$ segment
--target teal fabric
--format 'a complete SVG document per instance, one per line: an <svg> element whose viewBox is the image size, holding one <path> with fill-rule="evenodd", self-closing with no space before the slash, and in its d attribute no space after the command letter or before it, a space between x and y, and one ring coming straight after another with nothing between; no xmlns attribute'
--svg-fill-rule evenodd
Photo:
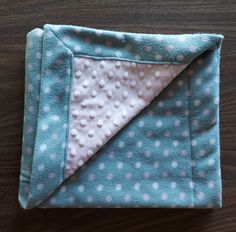
<svg viewBox="0 0 236 232"><path fill-rule="evenodd" d="M191 34L175 35L141 34L100 30L82 27L46 24L43 29L35 29L27 35L26 60L24 127L23 136L21 171L20 176L19 199L21 206L28 209L35 207L49 208L54 207L167 207L202 208L222 207L221 192L220 153L219 128L219 67L221 43L224 36L213 34ZM97 59L115 59L158 64L184 64L188 65L161 94L117 134L90 160L72 176L66 179L64 166L67 151L71 80L73 73L73 58L79 56ZM47 130L42 129L45 124L50 125Z"/></svg>

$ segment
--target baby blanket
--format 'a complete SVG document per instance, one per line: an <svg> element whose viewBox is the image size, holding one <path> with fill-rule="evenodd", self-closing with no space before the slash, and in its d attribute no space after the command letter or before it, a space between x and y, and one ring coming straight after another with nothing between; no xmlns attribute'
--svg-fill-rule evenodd
<svg viewBox="0 0 236 232"><path fill-rule="evenodd" d="M45 208L56 207L169 207L204 208L221 207L221 184L219 130L219 64L221 43L224 36L213 34L190 34L174 35L148 34L108 31L75 26L57 25L46 24L43 29L34 29L27 36L24 123L19 195L21 207L29 209L35 207Z"/></svg>

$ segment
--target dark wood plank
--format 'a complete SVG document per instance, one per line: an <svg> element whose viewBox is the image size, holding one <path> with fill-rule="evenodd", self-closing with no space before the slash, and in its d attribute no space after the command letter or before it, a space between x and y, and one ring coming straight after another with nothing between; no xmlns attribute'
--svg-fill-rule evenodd
<svg viewBox="0 0 236 232"><path fill-rule="evenodd" d="M236 227L236 187L235 183L236 173L236 73L236 2L232 0L200 0L194 1L176 0L164 1L154 0L146 1L136 0L116 1L107 0L91 1L21 0L10 1L6 0L0 0L0 110L0 222L0 231L4 232L15 231L19 232L66 231L95 231L99 232L112 231L171 231L234 232ZM223 208L219 210L190 210L168 209L51 209L47 210L37 209L27 211L20 209L17 199L19 170L20 166L23 108L24 62L25 36L27 32L36 27L42 27L44 23L61 24L70 24L125 31L153 33L165 33L172 34L201 32L222 33L225 37L222 53L221 78L221 142L223 185Z"/></svg>

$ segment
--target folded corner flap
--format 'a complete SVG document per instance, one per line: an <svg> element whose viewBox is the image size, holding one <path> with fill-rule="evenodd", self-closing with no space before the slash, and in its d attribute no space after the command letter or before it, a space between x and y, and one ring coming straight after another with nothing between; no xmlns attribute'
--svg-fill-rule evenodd
<svg viewBox="0 0 236 232"><path fill-rule="evenodd" d="M181 72L198 56L203 53L214 45L209 46L209 41L202 42L200 50L195 47L200 37L198 36L192 48L187 52L186 47L182 46L185 53L189 53L185 57L192 56L187 63L183 60L186 59L178 54L178 63L172 62L171 57L169 62L161 62L161 60L156 63L148 62L123 60L119 57L114 57L114 59L106 59L102 58L97 60L90 56L73 58L68 56L68 46L72 50L70 42L61 44L61 37L65 30L60 34L58 30L55 32L56 36L49 35L53 27L45 26L44 49L42 58L43 64L41 78L39 112L37 124L37 129L31 177L29 207L35 207L43 202L62 184L64 180L72 175L79 168L122 128L143 109ZM89 108L89 111L84 110L86 104L96 108ZM58 91L62 96L62 101L58 103ZM62 66L52 69L55 65L63 63ZM168 36L169 49L172 40ZM114 87L116 94L111 91L110 86ZM64 79L57 79L63 74ZM98 93L102 93L103 96L97 97ZM85 125L89 127L85 130L80 130L86 126ZM94 98L98 99L98 102L94 103ZM106 82L104 79L104 73L106 73ZM111 116L115 116L113 120L110 120ZM68 118L61 117L60 113ZM223 38L216 36L218 40ZM116 74L116 80L112 77ZM112 69L118 70L113 73ZM176 38L173 43L176 45ZM204 34L202 38L207 38ZM60 56L60 61L56 60ZM91 81L87 81L89 76ZM124 101L128 99L128 104ZM84 106L82 102L87 102ZM97 113L99 108L101 113ZM61 56L62 53L67 55ZM70 116L69 124L67 123ZM213 39L213 43L217 42ZM154 79L145 78L150 77ZM87 101L89 98L91 102Z"/></svg>

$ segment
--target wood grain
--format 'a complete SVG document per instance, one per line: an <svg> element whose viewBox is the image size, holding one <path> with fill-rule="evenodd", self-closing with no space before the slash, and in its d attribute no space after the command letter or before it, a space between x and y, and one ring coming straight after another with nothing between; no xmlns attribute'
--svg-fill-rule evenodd
<svg viewBox="0 0 236 232"><path fill-rule="evenodd" d="M135 0L117 1L106 0L93 1L19 0L0 0L0 133L0 232L21 232L91 231L102 232L111 231L115 232L123 230L131 232L152 231L231 232L235 231L236 225L236 82L236 0L219 0L211 1L201 0L193 1L177 0L165 1L153 0L145 1ZM59 24L69 24L124 31L154 33L166 33L171 34L204 32L225 34L225 38L222 51L221 70L221 148L223 183L223 208L218 210L191 210L169 209L50 209L46 210L38 209L27 211L20 209L17 199L18 187L18 179L20 166L24 84L24 66L25 34L35 27L42 27L44 23Z"/></svg>

